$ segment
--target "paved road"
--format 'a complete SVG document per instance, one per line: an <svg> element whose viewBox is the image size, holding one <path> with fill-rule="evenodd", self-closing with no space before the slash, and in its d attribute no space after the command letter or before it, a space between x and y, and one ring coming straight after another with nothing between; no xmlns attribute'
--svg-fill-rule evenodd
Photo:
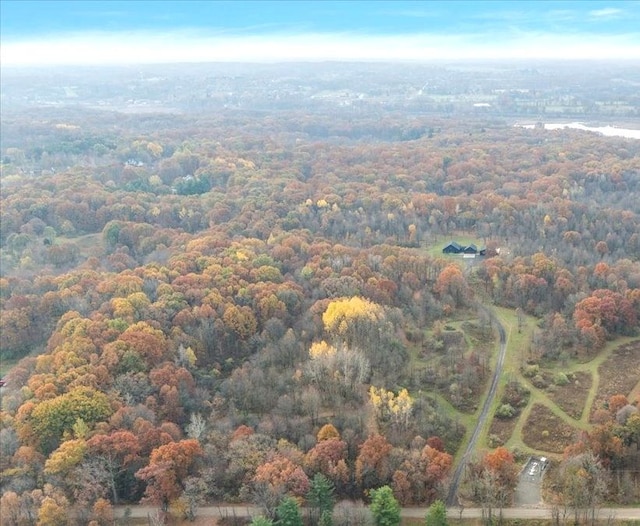
<svg viewBox="0 0 640 526"><path fill-rule="evenodd" d="M222 504L218 506L206 506L198 508L197 515L201 517L213 517L217 518L230 517L253 517L261 514L260 508L247 505L230 506ZM503 517L509 519L552 519L552 509L544 507L534 507L532 508L503 508ZM597 517L603 520L611 519L622 520L640 520L640 508L603 508L598 510ZM450 507L447 511L448 517L453 518L474 519L482 518L482 508L470 508ZM158 508L136 505L129 507L131 518L143 518L156 512ZM401 517L424 519L428 508L422 507L402 508ZM126 506L118 506L114 508L115 518L123 518ZM567 516L572 517L570 511ZM493 510L496 515L498 510Z"/></svg>
<svg viewBox="0 0 640 526"><path fill-rule="evenodd" d="M465 452L453 474L447 498L447 506L456 506L458 503L458 491L459 487L465 467L471 455L475 449L477 441L485 424L497 390L498 385L502 372L506 351L506 331L493 312L484 306L480 306L489 316L491 321L497 325L500 339L500 348L497 362L494 371L489 391L486 397L480 414L477 421L476 426L466 448Z"/></svg>

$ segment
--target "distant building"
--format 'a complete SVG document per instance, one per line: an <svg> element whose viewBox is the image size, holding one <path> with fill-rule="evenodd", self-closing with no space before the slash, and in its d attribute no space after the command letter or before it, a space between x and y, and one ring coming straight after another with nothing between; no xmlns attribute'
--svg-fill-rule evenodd
<svg viewBox="0 0 640 526"><path fill-rule="evenodd" d="M458 243L454 241L451 241L450 243L443 248L443 253L448 254L459 254L463 252L464 247Z"/></svg>
<svg viewBox="0 0 640 526"><path fill-rule="evenodd" d="M445 254L461 254L468 257L477 255L484 256L486 255L486 249L485 247L478 249L478 247L473 243L466 246L461 245L455 241L451 241L443 248L442 252Z"/></svg>
<svg viewBox="0 0 640 526"><path fill-rule="evenodd" d="M477 246L474 244L470 244L462 249L462 252L465 254L477 254L478 252Z"/></svg>

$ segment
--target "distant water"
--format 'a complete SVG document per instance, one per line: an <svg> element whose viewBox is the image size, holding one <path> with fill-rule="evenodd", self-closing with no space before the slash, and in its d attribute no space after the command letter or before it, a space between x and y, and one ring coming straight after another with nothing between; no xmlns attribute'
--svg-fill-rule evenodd
<svg viewBox="0 0 640 526"><path fill-rule="evenodd" d="M548 123L544 124L544 129L549 130L555 130L568 128L599 133L605 136L611 137L615 136L636 139L640 139L640 129L634 129L620 128L612 126L592 127L578 122L572 123ZM536 124L516 124L516 126L529 129L535 128Z"/></svg>

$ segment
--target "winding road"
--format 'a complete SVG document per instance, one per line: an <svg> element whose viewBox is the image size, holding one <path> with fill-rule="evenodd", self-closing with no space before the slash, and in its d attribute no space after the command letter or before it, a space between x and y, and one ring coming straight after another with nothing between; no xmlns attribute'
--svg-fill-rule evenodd
<svg viewBox="0 0 640 526"><path fill-rule="evenodd" d="M480 414L477 421L476 426L466 448L465 452L453 474L447 498L447 504L449 507L458 505L458 491L461 479L468 461L476 446L477 441L484 427L497 390L498 385L502 372L506 353L507 341L505 329L491 310L482 305L479 307L487 313L492 323L497 324L500 342L500 348L489 391L486 397Z"/></svg>

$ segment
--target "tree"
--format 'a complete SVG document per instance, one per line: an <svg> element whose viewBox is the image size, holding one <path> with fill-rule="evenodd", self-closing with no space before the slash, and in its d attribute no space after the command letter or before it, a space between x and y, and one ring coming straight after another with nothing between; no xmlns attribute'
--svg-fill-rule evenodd
<svg viewBox="0 0 640 526"><path fill-rule="evenodd" d="M150 457L149 465L137 471L135 476L148 483L145 496L151 502L167 505L171 501L179 497L183 490L183 481L186 477L197 456L201 455L203 452L198 441L193 439L187 439L176 442L172 442L154 449Z"/></svg>
<svg viewBox="0 0 640 526"><path fill-rule="evenodd" d="M97 434L90 438L87 443L93 456L100 462L109 476L109 484L113 501L117 505L119 501L118 481L123 473L135 462L139 459L141 448L138 438L132 432L124 430L120 430L107 434Z"/></svg>
<svg viewBox="0 0 640 526"><path fill-rule="evenodd" d="M309 490L309 479L300 466L295 465L293 462L284 456L278 455L269 461L257 467L254 478L254 498L258 504L262 505L269 516L271 515L276 505L286 495L290 495L298 497L304 496Z"/></svg>
<svg viewBox="0 0 640 526"><path fill-rule="evenodd" d="M69 518L68 518L64 507L51 497L45 497L38 512L37 526L66 526L69 522Z"/></svg>
<svg viewBox="0 0 640 526"><path fill-rule="evenodd" d="M406 429L409 424L410 419L413 410L414 400L409 394L407 389L401 389L396 396L392 391L388 391L383 388L378 388L371 386L369 390L369 397L378 419L381 422L389 421L399 428Z"/></svg>
<svg viewBox="0 0 640 526"><path fill-rule="evenodd" d="M425 519L425 526L448 526L447 515L447 510L444 502L440 500L435 500L430 506L426 514Z"/></svg>
<svg viewBox="0 0 640 526"><path fill-rule="evenodd" d="M356 479L363 489L373 488L387 482L391 476L389 462L389 455L392 449L392 445L387 440L384 436L377 434L369 436L360 447L360 451L356 461L356 469L355 471Z"/></svg>
<svg viewBox="0 0 640 526"><path fill-rule="evenodd" d="M20 499L16 493L12 491L5 491L0 498L0 523L9 526L17 526L19 523L21 512Z"/></svg>
<svg viewBox="0 0 640 526"><path fill-rule="evenodd" d="M80 419L88 425L104 420L113 412L111 405L107 396L91 387L80 386L73 389L67 393L44 401L37 405L31 413L30 424L33 431L33 437L43 452L48 453L56 449L62 436L65 431L71 431L75 423Z"/></svg>
<svg viewBox="0 0 640 526"><path fill-rule="evenodd" d="M277 522L278 526L303 526L303 522L299 506L297 500L292 497L285 497L280 503L277 508L276 511Z"/></svg>
<svg viewBox="0 0 640 526"><path fill-rule="evenodd" d="M110 502L106 499L100 498L94 503L93 508L93 516L96 523L100 526L111 526L114 522L114 511L112 506Z"/></svg>
<svg viewBox="0 0 640 526"><path fill-rule="evenodd" d="M321 473L317 473L312 480L309 490L306 496L307 502L311 509L311 516L314 521L318 521L322 515L326 513L331 515L335 504L334 487L333 483Z"/></svg>
<svg viewBox="0 0 640 526"><path fill-rule="evenodd" d="M467 283L458 265L450 264L442 270L437 279L434 288L435 292L442 297L447 296L452 297L455 307L460 307L464 305L471 294Z"/></svg>
<svg viewBox="0 0 640 526"><path fill-rule="evenodd" d="M602 502L607 492L609 479L607 470L603 468L596 456L591 453L583 453L566 459L562 464L559 473L562 500L565 505L573 510L576 524L587 520L595 521L596 515L596 510Z"/></svg>
<svg viewBox="0 0 640 526"><path fill-rule="evenodd" d="M341 480L344 473L342 467L345 463L347 456L347 443L339 438L333 437L318 442L306 455L305 460L305 465L308 470L321 473L327 477L335 483L340 482L346 482L346 480Z"/></svg>
<svg viewBox="0 0 640 526"><path fill-rule="evenodd" d="M54 451L46 461L44 472L48 474L60 475L64 476L68 474L70 470L80 463L83 459L87 451L87 443L82 439L75 439L63 442L58 449Z"/></svg>
<svg viewBox="0 0 640 526"><path fill-rule="evenodd" d="M512 454L505 447L500 447L492 452L486 453L480 462L470 465L470 473L471 485L475 499L479 501L482 506L484 519L492 520L494 508L498 508L501 515L503 507L511 501L517 482L517 468Z"/></svg>
<svg viewBox="0 0 640 526"><path fill-rule="evenodd" d="M317 434L317 441L319 442L330 439L335 438L339 440L340 438L340 434L336 428L331 424L324 424Z"/></svg>
<svg viewBox="0 0 640 526"><path fill-rule="evenodd" d="M400 523L400 506L393 494L392 489L388 486L384 486L371 491L371 500L370 509L372 513L374 522L376 526L398 526Z"/></svg>
<svg viewBox="0 0 640 526"><path fill-rule="evenodd" d="M337 300L330 302L322 316L325 329L330 334L339 342L344 342L349 348L360 349L366 347L368 343L374 342L378 332L378 328L385 318L384 310L381 306L371 301L357 296L349 298Z"/></svg>

